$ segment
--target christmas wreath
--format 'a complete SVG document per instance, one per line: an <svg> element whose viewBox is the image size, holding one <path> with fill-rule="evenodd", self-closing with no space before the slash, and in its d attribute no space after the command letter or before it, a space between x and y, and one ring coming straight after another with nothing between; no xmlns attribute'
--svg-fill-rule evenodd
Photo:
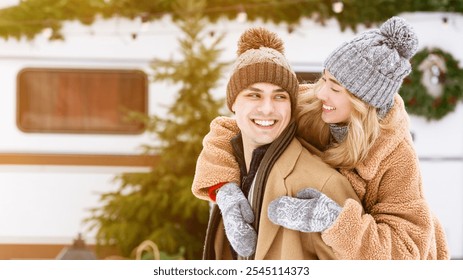
<svg viewBox="0 0 463 280"><path fill-rule="evenodd" d="M451 55L439 49L423 49L414 56L411 61L412 68L412 72L404 81L399 93L402 97L408 112L411 114L422 116L429 120L438 120L442 118L447 114L455 110L456 105L463 95L463 70L459 69L458 61L454 59ZM440 87L441 91L438 95L432 94L423 82L423 77L424 71L430 70L433 66L433 75L431 83ZM440 58L446 69L437 69L435 65L431 65L428 70L422 68L423 62L432 56Z"/></svg>

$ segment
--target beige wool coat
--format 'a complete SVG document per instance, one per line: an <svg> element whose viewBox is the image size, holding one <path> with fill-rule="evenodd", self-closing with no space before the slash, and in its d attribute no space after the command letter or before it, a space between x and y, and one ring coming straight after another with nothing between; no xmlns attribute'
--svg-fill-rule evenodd
<svg viewBox="0 0 463 280"><path fill-rule="evenodd" d="M336 259L449 259L450 256L444 231L439 221L431 211L424 195L418 160L409 131L409 119L401 97L396 95L394 105L383 121L393 126L393 130L383 131L366 160L351 170L340 170L352 186L361 202L351 198L341 204L343 210L333 225L321 234L322 239L334 252ZM230 151L228 140L235 135L237 130L234 120L221 118L216 127L210 127L217 130L217 134L211 133L211 138L205 137L203 154L200 156L197 176L193 185L193 193L202 199L208 199L206 188L220 182L238 181L239 170ZM332 194L322 190L330 197L339 203ZM305 246L300 241L292 246ZM312 174L315 178L319 174ZM295 192L287 192L291 195Z"/></svg>
<svg viewBox="0 0 463 280"><path fill-rule="evenodd" d="M270 202L281 196L296 196L297 192L308 187L317 188L342 206L349 199L359 202L354 190L344 176L305 149L298 140L294 138L282 154L276 161L268 176L265 192L263 197L255 259L335 259L336 257L332 249L323 242L320 233L303 233L287 229L272 223L268 218L267 208ZM211 158L219 158L219 162L228 155L224 151L216 148L221 146L213 140L223 141L222 135L235 135L237 128L232 125L231 127L222 126L225 119L219 118L212 122L210 136L217 133L214 137L206 139L204 149L198 161L195 183L193 187L193 193L203 199L208 199L207 188L212 185L222 181L236 181L240 175L214 160L207 160ZM229 259L231 256L228 243L226 239L222 222L220 222L214 240L215 259Z"/></svg>

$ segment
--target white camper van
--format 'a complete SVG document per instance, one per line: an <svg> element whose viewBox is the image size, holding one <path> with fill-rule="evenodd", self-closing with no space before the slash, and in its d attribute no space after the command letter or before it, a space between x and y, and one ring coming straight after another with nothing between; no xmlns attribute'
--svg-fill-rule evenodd
<svg viewBox="0 0 463 280"><path fill-rule="evenodd" d="M116 189L119 185L112 179L124 171L149 171L155 158L141 155L140 145L153 141L138 123L125 122L122 111L128 109L150 114L163 114L163 105L172 104L176 87L150 81L150 61L154 58L167 59L176 55L178 31L168 18L150 24L120 19L100 20L88 27L75 22L65 23L63 31L65 41L49 42L46 31L33 40L0 40L0 133L0 225L0 259L23 258L54 258L63 247L71 244L80 232L88 245L94 244L93 233L88 231L81 221L89 215L88 209L99 205L98 194ZM448 239L452 258L463 258L463 105L459 104L456 111L439 121L427 121L421 117L411 116L412 130L421 164L426 195L431 207L443 223ZM267 25L282 37L286 45L286 55L301 78L312 77L321 71L323 59L334 47L353 36L353 30L341 31L335 21L328 21L324 27L308 19L293 30L267 23L242 23L226 21L211 25L211 34L225 32L223 60L234 60L236 43L240 34L250 25ZM446 15L449 20L445 26L442 21L443 13L420 14L403 14L417 30L421 47L438 47L452 54L457 59L463 62L463 15ZM224 86L216 91L218 96L223 97L226 91ZM123 94L130 88L130 97Z"/></svg>

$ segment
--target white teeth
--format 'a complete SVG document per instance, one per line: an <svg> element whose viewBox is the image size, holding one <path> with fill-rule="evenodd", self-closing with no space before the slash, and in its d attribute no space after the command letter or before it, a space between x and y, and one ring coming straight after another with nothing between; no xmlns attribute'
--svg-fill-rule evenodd
<svg viewBox="0 0 463 280"><path fill-rule="evenodd" d="M334 110L337 108L333 107L323 104L322 107L323 105L323 109L330 110Z"/></svg>
<svg viewBox="0 0 463 280"><path fill-rule="evenodd" d="M271 126L275 124L275 120L254 120L255 123L261 126L262 126L266 127Z"/></svg>

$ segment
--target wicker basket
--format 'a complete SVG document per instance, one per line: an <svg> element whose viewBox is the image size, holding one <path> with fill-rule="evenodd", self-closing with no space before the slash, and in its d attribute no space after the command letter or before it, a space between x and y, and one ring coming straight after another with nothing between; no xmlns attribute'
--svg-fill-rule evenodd
<svg viewBox="0 0 463 280"><path fill-rule="evenodd" d="M158 247L153 241L149 240L145 240L138 246L135 249L136 260L141 260L143 255L143 252L151 252L153 255L153 259L156 260L160 260L160 253Z"/></svg>

